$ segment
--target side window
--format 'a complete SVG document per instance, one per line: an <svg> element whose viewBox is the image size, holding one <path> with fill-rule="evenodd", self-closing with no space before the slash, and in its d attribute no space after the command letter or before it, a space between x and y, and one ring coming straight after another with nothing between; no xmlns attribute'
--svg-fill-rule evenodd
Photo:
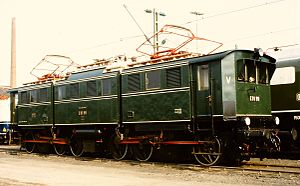
<svg viewBox="0 0 300 186"><path fill-rule="evenodd" d="M40 89L39 92L39 102L45 102L49 101L48 96L48 89L46 88L42 88L44 89Z"/></svg>
<svg viewBox="0 0 300 186"><path fill-rule="evenodd" d="M29 99L28 98L28 92L24 91L26 92L21 92L20 95L20 102L21 104L25 104L28 103Z"/></svg>
<svg viewBox="0 0 300 186"><path fill-rule="evenodd" d="M137 74L132 74L128 75L128 92L135 92L140 91L141 87L140 89L140 75L139 73Z"/></svg>
<svg viewBox="0 0 300 186"><path fill-rule="evenodd" d="M166 78L167 88L169 88L180 87L181 85L181 68L180 67L178 68L167 69L166 72Z"/></svg>
<svg viewBox="0 0 300 186"><path fill-rule="evenodd" d="M276 68L275 72L274 73L270 82L271 85L289 84L291 84L295 83L295 67L284 67L280 68Z"/></svg>
<svg viewBox="0 0 300 186"><path fill-rule="evenodd" d="M61 85L61 86L56 87L56 91L55 91L56 93L55 98L56 96L56 100L62 100L66 99L66 86L65 85Z"/></svg>
<svg viewBox="0 0 300 186"><path fill-rule="evenodd" d="M69 97L72 98L79 98L79 83L73 83L75 84L70 84L69 87Z"/></svg>
<svg viewBox="0 0 300 186"><path fill-rule="evenodd" d="M158 70L154 71L146 72L145 75L146 90L157 89L161 88L160 87L160 70Z"/></svg>
<svg viewBox="0 0 300 186"><path fill-rule="evenodd" d="M38 101L37 96L38 96L37 91L38 90L32 90L29 92L30 96L30 102L37 102Z"/></svg>
<svg viewBox="0 0 300 186"><path fill-rule="evenodd" d="M198 66L197 73L198 86L198 90L208 90L209 86L209 70L208 65L200 65L202 66Z"/></svg>
<svg viewBox="0 0 300 186"><path fill-rule="evenodd" d="M102 82L102 95L110 95L111 93L111 79L103 79Z"/></svg>
<svg viewBox="0 0 300 186"><path fill-rule="evenodd" d="M93 81L88 81L87 84L86 95L90 97L93 96L97 96L97 83L94 79Z"/></svg>

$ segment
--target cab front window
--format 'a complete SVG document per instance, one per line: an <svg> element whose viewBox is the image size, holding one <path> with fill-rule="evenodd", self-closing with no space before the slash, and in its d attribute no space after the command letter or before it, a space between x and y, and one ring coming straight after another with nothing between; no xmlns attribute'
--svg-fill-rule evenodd
<svg viewBox="0 0 300 186"><path fill-rule="evenodd" d="M249 60L247 61L246 62L247 71L248 75L247 73L248 77L248 82L253 83L255 83L257 79L256 76L256 64L253 62L255 61Z"/></svg>
<svg viewBox="0 0 300 186"><path fill-rule="evenodd" d="M269 83L268 71L267 64L263 63L261 63L259 64L258 73L259 73L258 76L258 82L262 84L266 84Z"/></svg>
<svg viewBox="0 0 300 186"><path fill-rule="evenodd" d="M267 63L262 62L249 59L240 59L242 60L238 60L237 63L236 68L237 80L241 82L246 82L260 84L267 84L271 81L269 81L270 74L269 76L270 69L270 65Z"/></svg>

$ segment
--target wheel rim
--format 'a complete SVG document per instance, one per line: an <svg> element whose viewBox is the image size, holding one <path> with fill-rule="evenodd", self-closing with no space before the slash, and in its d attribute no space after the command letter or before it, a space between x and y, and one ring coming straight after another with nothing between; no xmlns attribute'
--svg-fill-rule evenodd
<svg viewBox="0 0 300 186"><path fill-rule="evenodd" d="M73 155L73 156L78 157L80 157L83 153L84 151L83 146L83 142L81 138L79 138L75 137L75 138L71 140L70 146L70 150Z"/></svg>
<svg viewBox="0 0 300 186"><path fill-rule="evenodd" d="M133 145L132 147L134 156L136 160L141 161L148 161L151 157L153 153L153 146L149 144L145 144L139 143L141 144Z"/></svg>
<svg viewBox="0 0 300 186"><path fill-rule="evenodd" d="M271 141L273 145L274 151L280 152L281 148L280 150L280 145L281 141L279 137L275 134L274 134L271 139Z"/></svg>
<svg viewBox="0 0 300 186"><path fill-rule="evenodd" d="M36 144L32 142L25 142L24 146L27 153L32 153L35 149ZM31 133L27 133L25 136L25 140L33 140L35 139L33 134Z"/></svg>
<svg viewBox="0 0 300 186"><path fill-rule="evenodd" d="M218 164L220 160L222 154L221 151L221 143L219 139L217 138L213 138L212 140L207 143L201 144L198 145L193 147L193 154L198 163L205 166L210 166Z"/></svg>
<svg viewBox="0 0 300 186"><path fill-rule="evenodd" d="M61 156L65 154L67 148L66 147L68 146L64 145L53 144L54 151L55 151L57 155Z"/></svg>
<svg viewBox="0 0 300 186"><path fill-rule="evenodd" d="M117 144L113 145L111 153L112 153L112 157L116 160L121 160L125 158L127 154L128 150L128 145L126 144Z"/></svg>
<svg viewBox="0 0 300 186"><path fill-rule="evenodd" d="M110 150L113 158L116 160L121 160L125 158L127 154L128 150L128 144L120 144L120 137L116 135L112 137L112 141L110 146Z"/></svg>

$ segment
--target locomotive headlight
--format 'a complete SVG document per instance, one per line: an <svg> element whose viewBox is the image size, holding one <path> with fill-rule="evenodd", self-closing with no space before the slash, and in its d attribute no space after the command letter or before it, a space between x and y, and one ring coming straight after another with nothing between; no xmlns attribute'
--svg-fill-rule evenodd
<svg viewBox="0 0 300 186"><path fill-rule="evenodd" d="M275 124L278 125L279 125L280 121L279 117L275 117Z"/></svg>
<svg viewBox="0 0 300 186"><path fill-rule="evenodd" d="M254 48L254 52L256 56L262 57L264 54L263 50L260 48Z"/></svg>
<svg viewBox="0 0 300 186"><path fill-rule="evenodd" d="M251 122L250 118L249 117L245 117L247 118L244 118L244 121L247 126L250 126Z"/></svg>

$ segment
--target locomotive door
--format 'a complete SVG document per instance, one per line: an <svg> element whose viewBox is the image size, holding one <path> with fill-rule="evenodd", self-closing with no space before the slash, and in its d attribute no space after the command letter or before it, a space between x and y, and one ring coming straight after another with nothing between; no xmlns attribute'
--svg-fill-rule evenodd
<svg viewBox="0 0 300 186"><path fill-rule="evenodd" d="M196 100L195 101L195 114L200 118L204 119L208 119L207 117L211 116L211 111L209 101L210 103L210 80L209 65L207 64L203 64L205 65L197 65L195 71L196 69L195 78L196 82L195 89Z"/></svg>
<svg viewBox="0 0 300 186"><path fill-rule="evenodd" d="M195 64L192 68L193 73L192 78L192 89L191 87L192 93L192 114L198 124L196 128L203 129L210 129L214 128L214 118L221 116L222 110L221 102L222 96L221 86L220 83L221 73L220 62L211 62L208 64Z"/></svg>

